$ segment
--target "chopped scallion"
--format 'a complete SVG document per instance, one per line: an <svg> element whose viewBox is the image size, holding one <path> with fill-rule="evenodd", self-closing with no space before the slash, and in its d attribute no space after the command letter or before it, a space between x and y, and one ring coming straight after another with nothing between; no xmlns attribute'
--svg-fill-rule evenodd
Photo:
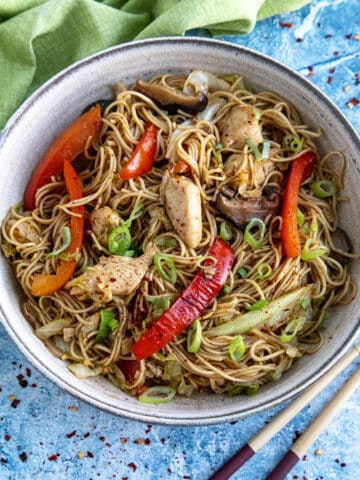
<svg viewBox="0 0 360 480"><path fill-rule="evenodd" d="M319 198L327 198L336 194L337 190L336 186L334 182L329 180L319 180L321 181L313 182L311 185L311 190L316 197Z"/></svg>
<svg viewBox="0 0 360 480"><path fill-rule="evenodd" d="M264 299L262 299L258 301L251 305L246 307L247 310L252 311L259 310L263 308L263 307L267 305L267 301Z"/></svg>
<svg viewBox="0 0 360 480"><path fill-rule="evenodd" d="M239 274L242 279L243 277L243 279L247 277L248 273L248 271L243 267L242 267L238 269L238 274Z"/></svg>
<svg viewBox="0 0 360 480"><path fill-rule="evenodd" d="M265 280L271 277L273 271L271 266L267 263L263 263L259 265L257 269L257 274L258 272L257 278L261 280Z"/></svg>
<svg viewBox="0 0 360 480"><path fill-rule="evenodd" d="M169 386L155 386L149 388L143 393L139 396L138 400L143 403L150 404L157 404L166 403L172 400L176 393L175 389Z"/></svg>
<svg viewBox="0 0 360 480"><path fill-rule="evenodd" d="M231 289L232 288L228 285L224 285L223 290L226 294L230 293Z"/></svg>
<svg viewBox="0 0 360 480"><path fill-rule="evenodd" d="M108 248L111 254L119 256L123 256L131 247L132 238L128 227L124 222L124 224L112 230L108 238Z"/></svg>
<svg viewBox="0 0 360 480"><path fill-rule="evenodd" d="M246 350L246 347L242 336L238 334L232 341L229 347L229 354L232 360L236 362L238 362L243 356Z"/></svg>
<svg viewBox="0 0 360 480"><path fill-rule="evenodd" d="M196 319L189 328L187 338L187 348L188 352L193 353L195 353L199 351L201 345L202 339L202 327L199 319Z"/></svg>
<svg viewBox="0 0 360 480"><path fill-rule="evenodd" d="M219 143L215 146L216 151L217 150L221 150L223 148L223 144Z"/></svg>
<svg viewBox="0 0 360 480"><path fill-rule="evenodd" d="M298 332L302 327L304 322L304 318L302 317L297 317L290 321L283 330L280 336L280 341L284 343L288 343L294 340Z"/></svg>
<svg viewBox="0 0 360 480"><path fill-rule="evenodd" d="M156 306L164 310L168 309L170 306L172 296L168 295L160 295L158 296L148 296L147 295L146 300Z"/></svg>
<svg viewBox="0 0 360 480"><path fill-rule="evenodd" d="M302 299L299 303L300 307L304 310L306 310L310 304L310 300L308 299Z"/></svg>
<svg viewBox="0 0 360 480"><path fill-rule="evenodd" d="M298 208L297 211L297 223L298 227L302 227L304 223L305 219L305 216L303 212Z"/></svg>
<svg viewBox="0 0 360 480"><path fill-rule="evenodd" d="M227 222L223 221L220 225L220 230L219 234L221 239L225 241L231 241L232 237L233 239L233 235L232 231Z"/></svg>
<svg viewBox="0 0 360 480"><path fill-rule="evenodd" d="M63 241L63 243L58 249L54 250L47 255L48 258L53 256L57 256L63 252L70 246L71 242L71 232L69 227L65 226L62 231Z"/></svg>
<svg viewBox="0 0 360 480"><path fill-rule="evenodd" d="M156 245L160 247L169 248L173 248L177 246L178 244L177 240L175 238L157 237L155 240Z"/></svg>
<svg viewBox="0 0 360 480"><path fill-rule="evenodd" d="M177 272L174 264L174 260L169 257L169 256L161 254L156 254L154 257L154 264L161 278L166 281L170 283L175 284L177 279ZM164 265L166 266L166 270L164 269Z"/></svg>
<svg viewBox="0 0 360 480"><path fill-rule="evenodd" d="M288 148L291 152L295 153L299 153L301 150L303 145L303 141L298 137L295 135L289 134L284 137L283 142L284 147Z"/></svg>
<svg viewBox="0 0 360 480"><path fill-rule="evenodd" d="M301 259L305 261L310 261L327 253L328 251L326 247L324 246L318 246L317 242L314 239L308 238L305 243L304 247L302 248L301 255ZM313 248L317 246L319 248Z"/></svg>
<svg viewBox="0 0 360 480"><path fill-rule="evenodd" d="M261 153L259 149L251 139L247 139L246 142L254 156L255 156L256 160L261 161L269 158L270 148L270 143L271 142L267 141L264 142L262 151Z"/></svg>
<svg viewBox="0 0 360 480"><path fill-rule="evenodd" d="M97 334L96 339L96 343L103 343L107 339L111 332L115 331L119 326L118 322L115 318L114 311L104 309L100 311L100 327Z"/></svg>
<svg viewBox="0 0 360 480"><path fill-rule="evenodd" d="M262 247L264 240L265 233L266 229L265 223L261 220L257 218L253 218L247 225L244 232L244 238L247 243L254 249L258 249Z"/></svg>

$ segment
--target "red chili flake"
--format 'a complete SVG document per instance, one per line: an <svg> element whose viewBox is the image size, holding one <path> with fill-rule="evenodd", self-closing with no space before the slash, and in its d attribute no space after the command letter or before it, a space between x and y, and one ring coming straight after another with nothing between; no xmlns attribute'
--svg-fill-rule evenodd
<svg viewBox="0 0 360 480"><path fill-rule="evenodd" d="M135 463L133 462L130 463L126 465L130 468L132 468L132 469L134 473L137 469L137 467Z"/></svg>
<svg viewBox="0 0 360 480"><path fill-rule="evenodd" d="M334 66L333 68L329 69L329 73L333 73L331 74L335 73L336 69Z"/></svg>
<svg viewBox="0 0 360 480"><path fill-rule="evenodd" d="M304 455L302 458L303 461L306 461L307 459L307 455Z"/></svg>
<svg viewBox="0 0 360 480"><path fill-rule="evenodd" d="M333 76L329 76L327 80L327 83L330 84L332 82L333 78Z"/></svg>
<svg viewBox="0 0 360 480"><path fill-rule="evenodd" d="M165 444L166 441L165 438L163 438L160 440L161 444Z"/></svg>
<svg viewBox="0 0 360 480"><path fill-rule="evenodd" d="M32 388L36 388L37 386L37 384L36 383L32 383L31 386Z"/></svg>
<svg viewBox="0 0 360 480"><path fill-rule="evenodd" d="M343 461L340 465L341 467L345 467L347 464L344 462Z"/></svg>
<svg viewBox="0 0 360 480"><path fill-rule="evenodd" d="M18 379L19 384L22 388L26 388L28 385L28 381L25 379L23 374L20 374L15 377Z"/></svg>
<svg viewBox="0 0 360 480"><path fill-rule="evenodd" d="M126 444L128 440L127 437L122 437L120 441L121 441L122 444Z"/></svg>
<svg viewBox="0 0 360 480"><path fill-rule="evenodd" d="M296 42L298 43L303 42L303 38L296 38Z"/></svg>
<svg viewBox="0 0 360 480"><path fill-rule="evenodd" d="M86 438L90 436L90 432L86 432L83 436L83 438Z"/></svg>
<svg viewBox="0 0 360 480"><path fill-rule="evenodd" d="M355 106L357 106L360 102L356 97L354 97L347 101L346 104L350 109L354 107Z"/></svg>
<svg viewBox="0 0 360 480"><path fill-rule="evenodd" d="M105 441L106 437L102 436L100 436L99 439L101 441Z"/></svg>
<svg viewBox="0 0 360 480"><path fill-rule="evenodd" d="M11 438L12 437L8 434L5 434L4 436L4 440L8 442Z"/></svg>
<svg viewBox="0 0 360 480"><path fill-rule="evenodd" d="M50 461L56 461L60 455L61 454L54 454L48 457L49 462Z"/></svg>
<svg viewBox="0 0 360 480"><path fill-rule="evenodd" d="M172 472L171 468L169 467L168 466L167 470L170 475Z"/></svg>
<svg viewBox="0 0 360 480"><path fill-rule="evenodd" d="M326 39L332 38L333 35L331 34L327 34L323 37Z"/></svg>
<svg viewBox="0 0 360 480"><path fill-rule="evenodd" d="M66 435L67 438L69 439L73 437L76 433L76 430L72 431L71 433L67 434Z"/></svg>
<svg viewBox="0 0 360 480"><path fill-rule="evenodd" d="M336 463L340 463L340 461L337 457L335 460Z"/></svg>
<svg viewBox="0 0 360 480"><path fill-rule="evenodd" d="M184 475L183 478L185 480L189 480L192 478L190 476L186 475Z"/></svg>
<svg viewBox="0 0 360 480"><path fill-rule="evenodd" d="M122 477L122 480L129 480L128 477Z"/></svg>
<svg viewBox="0 0 360 480"><path fill-rule="evenodd" d="M347 39L351 39L352 37L352 33L348 34L346 34L345 37Z"/></svg>
<svg viewBox="0 0 360 480"><path fill-rule="evenodd" d="M339 54L339 52L338 51L334 51L333 54L334 56L338 56Z"/></svg>
<svg viewBox="0 0 360 480"><path fill-rule="evenodd" d="M19 454L19 457L22 462L25 462L27 460L27 456L26 452L21 452L23 453Z"/></svg>
<svg viewBox="0 0 360 480"><path fill-rule="evenodd" d="M26 376L31 377L32 373L30 368L26 367L25 371L26 375Z"/></svg>
<svg viewBox="0 0 360 480"><path fill-rule="evenodd" d="M17 408L18 404L19 406L20 400L15 398L15 399L12 400L11 405L12 408Z"/></svg>
<svg viewBox="0 0 360 480"><path fill-rule="evenodd" d="M144 440L144 444L146 445L150 445L151 442L149 438L145 438Z"/></svg>
<svg viewBox="0 0 360 480"><path fill-rule="evenodd" d="M110 278L110 282L114 283L115 281L116 283L116 278L112 277Z"/></svg>
<svg viewBox="0 0 360 480"><path fill-rule="evenodd" d="M94 454L92 452L88 451L87 452L87 457L92 458L94 458Z"/></svg>
<svg viewBox="0 0 360 480"><path fill-rule="evenodd" d="M292 28L293 24L290 22L284 22L280 21L279 24L281 27L286 28Z"/></svg>

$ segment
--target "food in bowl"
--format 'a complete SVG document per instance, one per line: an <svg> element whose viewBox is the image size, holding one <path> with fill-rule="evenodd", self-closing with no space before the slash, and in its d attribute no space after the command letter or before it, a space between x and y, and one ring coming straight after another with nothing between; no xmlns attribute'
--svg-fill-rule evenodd
<svg viewBox="0 0 360 480"><path fill-rule="evenodd" d="M256 393L262 384L280 378L300 356L319 350L328 309L333 305L351 302L357 291L349 271L348 261L355 256L346 233L337 227L336 204L346 200L341 194L346 163L343 153L332 151L321 157L315 142L320 133L310 130L287 101L268 91L254 93L237 74L218 76L197 69L188 75L163 74L148 81L139 78L130 88L120 83L115 86L115 98L90 105L56 140L38 164L25 190L23 203L12 207L2 225L2 251L12 264L25 295L22 307L24 315L53 354L68 362L68 368L79 378L103 375L121 389L148 403L168 402L175 394L190 395L203 390L232 395Z"/></svg>

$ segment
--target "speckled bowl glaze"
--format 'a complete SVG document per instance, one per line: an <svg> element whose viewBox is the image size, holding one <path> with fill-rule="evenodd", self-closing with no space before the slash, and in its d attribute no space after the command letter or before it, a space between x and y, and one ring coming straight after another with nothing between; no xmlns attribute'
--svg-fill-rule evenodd
<svg viewBox="0 0 360 480"><path fill-rule="evenodd" d="M171 37L148 40L121 45L96 54L75 64L58 74L39 89L22 105L9 121L0 138L0 162L1 166L0 187L1 195L0 218L4 217L9 207L20 200L31 173L38 160L57 134L78 115L84 106L97 99L111 96L112 85L120 80L128 85L138 78L165 72L188 72L192 69L205 69L218 74L241 73L255 90L271 90L284 97L298 109L306 123L324 133L318 143L320 151L339 150L345 153L348 161L344 193L350 197L350 203L342 205L339 214L340 223L350 236L356 251L360 251L360 225L359 219L360 191L360 163L359 158L360 140L341 112L315 87L303 77L268 57L242 47L208 39ZM352 343L359 331L359 297L351 305L335 308L331 311L328 328L325 333L325 344L317 354L300 359L279 381L267 384L256 396L231 398L215 395L198 395L192 398L177 398L170 403L157 406L143 404L120 391L104 378L79 380L69 372L64 362L54 358L33 332L21 313L20 304L21 293L10 267L1 255L0 270L1 310L2 320L10 336L32 363L51 380L74 395L112 413L143 421L177 425L204 425L234 420L275 406L291 398L307 387L332 366ZM352 265L353 276L359 283L360 261Z"/></svg>

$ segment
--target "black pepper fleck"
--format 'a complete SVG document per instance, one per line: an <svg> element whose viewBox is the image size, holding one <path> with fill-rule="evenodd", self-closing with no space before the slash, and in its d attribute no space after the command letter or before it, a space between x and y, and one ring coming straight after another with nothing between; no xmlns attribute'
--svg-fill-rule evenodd
<svg viewBox="0 0 360 480"><path fill-rule="evenodd" d="M19 454L19 457L22 462L25 462L27 460L27 456L26 452L21 452L23 453Z"/></svg>

